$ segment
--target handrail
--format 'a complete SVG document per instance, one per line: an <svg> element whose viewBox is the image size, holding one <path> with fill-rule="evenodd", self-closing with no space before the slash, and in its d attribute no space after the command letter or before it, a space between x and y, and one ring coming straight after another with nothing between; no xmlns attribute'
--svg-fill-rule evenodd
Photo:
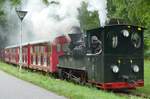
<svg viewBox="0 0 150 99"><path fill-rule="evenodd" d="M85 54L88 56L96 56L100 54L101 54L102 50L102 48L100 51L94 54L90 53Z"/></svg>

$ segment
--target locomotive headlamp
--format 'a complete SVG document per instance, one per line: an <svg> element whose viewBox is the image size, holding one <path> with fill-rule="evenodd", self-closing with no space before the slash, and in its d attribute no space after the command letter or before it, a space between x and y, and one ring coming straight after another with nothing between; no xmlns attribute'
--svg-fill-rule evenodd
<svg viewBox="0 0 150 99"><path fill-rule="evenodd" d="M123 36L128 37L129 35L129 31L127 30L122 30Z"/></svg>
<svg viewBox="0 0 150 99"><path fill-rule="evenodd" d="M133 62L131 58L130 62L132 65Z"/></svg>
<svg viewBox="0 0 150 99"><path fill-rule="evenodd" d="M133 71L137 73L138 71L139 73L139 69L138 65L133 65Z"/></svg>
<svg viewBox="0 0 150 99"><path fill-rule="evenodd" d="M121 60L118 60L119 65L121 62Z"/></svg>
<svg viewBox="0 0 150 99"><path fill-rule="evenodd" d="M128 26L128 28L131 28L131 26Z"/></svg>
<svg viewBox="0 0 150 99"><path fill-rule="evenodd" d="M139 26L138 30L141 31L142 30Z"/></svg>
<svg viewBox="0 0 150 99"><path fill-rule="evenodd" d="M119 71L119 67L117 65L113 65L112 68L113 73L118 73Z"/></svg>

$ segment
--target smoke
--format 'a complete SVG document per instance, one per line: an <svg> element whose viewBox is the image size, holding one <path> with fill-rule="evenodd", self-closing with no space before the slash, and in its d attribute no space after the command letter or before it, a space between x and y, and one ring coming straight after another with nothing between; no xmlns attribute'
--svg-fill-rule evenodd
<svg viewBox="0 0 150 99"><path fill-rule="evenodd" d="M7 30L6 29L5 27L4 29L4 27L0 25L0 49L5 47L7 44L6 40L7 42L7 33L2 32Z"/></svg>
<svg viewBox="0 0 150 99"><path fill-rule="evenodd" d="M2 19L6 21L3 23L1 23L0 30L1 42L2 40L1 45L2 47L5 47L6 45L19 44L19 32L20 34L19 29L19 22L18 24L19 18L18 20L17 16L15 12L15 10L11 5L11 3L7 0L6 0L2 7L1 8L4 12L6 16L4 16L6 17ZM3 43L4 46L2 46ZM6 41L3 41L4 40Z"/></svg>
<svg viewBox="0 0 150 99"><path fill-rule="evenodd" d="M101 26L105 26L105 23L107 19L107 0L89 0L88 3L88 11L95 12L93 11L98 11L99 17L100 22Z"/></svg>
<svg viewBox="0 0 150 99"><path fill-rule="evenodd" d="M75 0L77 1L71 0L67 1L65 0L53 1L49 0L49 4L47 5L46 5L41 1L43 0L28 0L22 2L22 9L28 11L28 15L25 18L26 22L31 23L29 24L33 26L31 26L34 34L32 35L36 35L32 37L32 40L43 39L47 39L52 41L54 38L62 34L69 33L74 25L80 27L79 20L77 19L78 13L77 7L78 8L80 7L83 0Z"/></svg>
<svg viewBox="0 0 150 99"><path fill-rule="evenodd" d="M55 37L56 37L63 34L67 34L73 31L72 28L75 27L80 27L80 23L78 19L78 8L80 8L83 1L88 3L88 11L98 11L99 16L101 25L104 26L107 18L107 1L105 0L48 0L48 5L44 4L42 0L22 0L21 6L21 10L25 10L28 11L28 12L24 19L22 23L23 29L22 31L23 35L23 41L24 43L27 42L39 40L46 40L53 41ZM7 35L10 43L8 44L19 44L20 38L20 25L21 23L17 15L14 7L12 6L11 5L9 1L7 1L4 6L4 9L7 14L8 28Z"/></svg>

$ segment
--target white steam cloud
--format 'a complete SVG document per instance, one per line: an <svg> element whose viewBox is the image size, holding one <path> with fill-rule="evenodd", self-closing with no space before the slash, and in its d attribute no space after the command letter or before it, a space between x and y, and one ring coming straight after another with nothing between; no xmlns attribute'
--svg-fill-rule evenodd
<svg viewBox="0 0 150 99"><path fill-rule="evenodd" d="M76 26L79 27L80 27L79 21L78 18L78 8L80 8L83 1L84 2L88 3L88 11L98 11L99 16L100 20L101 26L104 26L107 18L107 0L48 0L49 4L48 5L44 4L42 0L22 0L22 6L21 4L22 10L28 11L27 15L24 19L22 25L23 23L23 42L26 42L38 40L49 40L51 41L56 37L62 34L66 34L70 32L71 32L72 27ZM13 36L13 41L15 36L18 41L20 37L19 36L20 29L19 20L15 11L15 9L10 9L13 7L9 7L9 11L8 9L6 9L8 14L10 14L11 11L11 15L9 15L9 18L8 18L11 24L17 24L10 29L16 27L15 31L16 33L16 35ZM17 30L18 32L18 33L16 32ZM8 2L7 5L8 7Z"/></svg>
<svg viewBox="0 0 150 99"><path fill-rule="evenodd" d="M104 26L107 19L107 0L89 0L88 11L95 12L93 11L98 11L99 17L100 22L101 26Z"/></svg>
<svg viewBox="0 0 150 99"><path fill-rule="evenodd" d="M48 6L44 4L43 4L42 0L29 0L25 2L23 2L23 9L29 11L27 17L26 15L25 20L27 20L27 22L30 22L32 26L34 35L36 35L36 36L32 38L37 39L47 39L52 40L57 36L65 33L69 33L70 32L72 27L75 26L80 26L79 21L77 18L78 14L78 12L77 8L79 8L80 7L83 0L75 0L77 1L71 0L65 0L53 1L49 1L49 5ZM51 3L52 2L54 3Z"/></svg>

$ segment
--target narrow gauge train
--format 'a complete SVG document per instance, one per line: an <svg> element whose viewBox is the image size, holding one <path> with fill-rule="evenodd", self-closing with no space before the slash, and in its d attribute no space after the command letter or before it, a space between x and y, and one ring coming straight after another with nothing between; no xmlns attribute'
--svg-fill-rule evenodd
<svg viewBox="0 0 150 99"><path fill-rule="evenodd" d="M77 33L71 34L67 37L63 36L58 37L52 42L45 41L25 44L23 46L23 56L22 58L23 62L23 66L29 68L36 69L52 73L57 73L60 78L65 79L70 79L78 82L85 83L90 83L95 85L96 87L107 90L112 89L131 89L144 86L144 62L143 49L144 45L143 38L143 34L144 28L138 26L128 25L110 25L90 30L85 33ZM19 46L12 46L4 49L4 60L9 63L19 64Z"/></svg>

